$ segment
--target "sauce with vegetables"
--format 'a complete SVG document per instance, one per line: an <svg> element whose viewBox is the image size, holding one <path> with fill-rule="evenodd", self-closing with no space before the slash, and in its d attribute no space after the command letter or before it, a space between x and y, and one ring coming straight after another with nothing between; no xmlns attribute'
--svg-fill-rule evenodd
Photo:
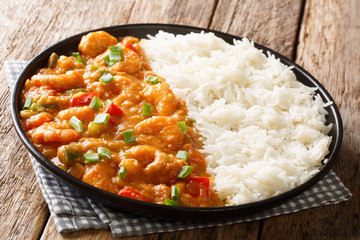
<svg viewBox="0 0 360 240"><path fill-rule="evenodd" d="M54 53L50 56L48 66L41 69L25 83L22 95L24 108L20 113L23 128L31 141L43 155L63 170L89 184L107 191L129 198L161 204L191 207L200 207L223 206L218 194L213 191L211 185L212 179L206 171L206 163L203 155L199 151L202 145L194 126L194 120L187 117L187 110L185 102L173 94L164 79L152 72L143 49L138 45L138 39L130 36L119 40L105 32L91 32L81 39L78 50L69 56L58 56Z"/></svg>

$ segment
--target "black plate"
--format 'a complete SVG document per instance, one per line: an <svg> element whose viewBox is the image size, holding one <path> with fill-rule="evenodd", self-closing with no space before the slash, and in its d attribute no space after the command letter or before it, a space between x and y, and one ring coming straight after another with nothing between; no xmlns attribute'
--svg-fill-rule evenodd
<svg viewBox="0 0 360 240"><path fill-rule="evenodd" d="M111 207L139 214L189 220L219 220L248 215L271 208L301 193L322 179L332 166L340 149L343 133L341 116L335 103L326 108L329 113L327 116L327 124L332 123L333 127L329 135L333 137L330 147L330 153L325 157L329 159L324 165L319 172L303 184L289 191L268 199L252 203L240 205L222 207L200 208L175 207L143 202L119 196L92 186L77 179L54 165L41 154L28 139L20 124L19 115L21 108L21 91L25 81L33 75L38 68L46 66L48 58L52 52L68 55L73 51L77 51L77 47L82 36L89 32L84 32L68 38L59 42L43 51L32 60L22 72L18 78L12 97L12 117L15 128L20 138L26 147L39 163L53 175L78 191L102 203ZM215 31L199 28L179 25L159 24L135 24L133 25L124 25L92 30L92 31L103 30L116 37L131 35L140 38L146 38L148 34L154 35L160 30L166 31L176 34L186 34L192 32L212 32L232 45L233 39L241 39L239 37ZM298 80L308 86L318 88L317 92L319 93L325 102L334 101L330 95L320 83L306 71L287 58L261 45L255 43L255 47L264 51L272 53L286 65L293 66L293 70L296 75Z"/></svg>

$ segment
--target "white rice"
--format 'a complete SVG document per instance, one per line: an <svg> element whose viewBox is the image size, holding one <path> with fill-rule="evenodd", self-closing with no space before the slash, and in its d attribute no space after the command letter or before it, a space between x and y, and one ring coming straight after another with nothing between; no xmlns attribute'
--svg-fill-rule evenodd
<svg viewBox="0 0 360 240"><path fill-rule="evenodd" d="M268 198L287 191L303 183L318 172L327 153L332 138L326 135L332 127L325 124L326 106L332 103L324 103L319 95L315 95L315 88L310 88L297 81L294 73L272 55L267 56L253 46L249 40L236 41L231 45L210 33L176 35L160 32L155 37L149 36L149 40L144 40L141 44L145 50L153 71L165 78L174 93L186 101L190 117L196 119L196 127L202 137L209 173L215 177L214 188L228 205L249 203Z"/></svg>

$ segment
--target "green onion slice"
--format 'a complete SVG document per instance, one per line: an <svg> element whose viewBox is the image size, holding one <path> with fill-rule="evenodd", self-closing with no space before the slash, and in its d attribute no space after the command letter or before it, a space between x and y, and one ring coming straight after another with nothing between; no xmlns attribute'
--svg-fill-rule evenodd
<svg viewBox="0 0 360 240"><path fill-rule="evenodd" d="M104 147L98 147L97 152L99 156L99 157L103 157L109 159L111 159L111 154L110 150Z"/></svg>
<svg viewBox="0 0 360 240"><path fill-rule="evenodd" d="M179 189L176 185L172 185L171 190L171 199L174 200L178 200L179 198Z"/></svg>
<svg viewBox="0 0 360 240"><path fill-rule="evenodd" d="M96 153L86 153L88 154L83 154L83 156L85 160L84 162L87 163L94 163L99 162L99 155Z"/></svg>
<svg viewBox="0 0 360 240"><path fill-rule="evenodd" d="M146 80L147 83L155 84L159 83L159 77L154 76L150 75L149 75Z"/></svg>
<svg viewBox="0 0 360 240"><path fill-rule="evenodd" d="M142 114L142 115L147 116L151 116L152 114L153 106L149 104L144 103L143 105Z"/></svg>
<svg viewBox="0 0 360 240"><path fill-rule="evenodd" d="M110 118L110 116L107 112L107 114L103 113L105 114L99 114L95 117L94 122L96 124L107 124Z"/></svg>
<svg viewBox="0 0 360 240"><path fill-rule="evenodd" d="M113 46L110 46L109 49L110 51L108 55L106 55L103 59L106 64L111 67L112 66L117 62L123 61L121 56L123 53L123 51L121 47L116 45Z"/></svg>
<svg viewBox="0 0 360 240"><path fill-rule="evenodd" d="M76 159L79 155L79 152L75 151L73 151L70 149L68 149L69 145L65 145L64 148L65 146L65 156L67 160L68 161L72 161Z"/></svg>
<svg viewBox="0 0 360 240"><path fill-rule="evenodd" d="M196 120L192 118L190 118L190 126L192 127L196 122Z"/></svg>
<svg viewBox="0 0 360 240"><path fill-rule="evenodd" d="M179 202L175 200L167 199L164 200L164 205L175 206L180 206Z"/></svg>
<svg viewBox="0 0 360 240"><path fill-rule="evenodd" d="M182 166L182 169L177 176L179 178L185 178L191 173L192 169L192 167L190 166Z"/></svg>
<svg viewBox="0 0 360 240"><path fill-rule="evenodd" d="M121 164L118 172L118 177L124 180L127 173L127 172L126 168L122 165Z"/></svg>
<svg viewBox="0 0 360 240"><path fill-rule="evenodd" d="M126 130L122 132L124 141L128 144L135 143L136 141L133 131L133 129L129 129L127 130Z"/></svg>
<svg viewBox="0 0 360 240"><path fill-rule="evenodd" d="M112 104L114 104L112 103L114 102L109 99L108 98L105 102L105 104L106 106Z"/></svg>
<svg viewBox="0 0 360 240"><path fill-rule="evenodd" d="M97 70L101 67L94 65L92 65L90 66L91 70Z"/></svg>
<svg viewBox="0 0 360 240"><path fill-rule="evenodd" d="M109 73L105 73L107 74L102 75L99 80L103 83L106 84L107 84L113 81L114 79L114 77Z"/></svg>
<svg viewBox="0 0 360 240"><path fill-rule="evenodd" d="M109 55L106 55L103 59L104 62L110 67L114 65L114 62L110 61Z"/></svg>
<svg viewBox="0 0 360 240"><path fill-rule="evenodd" d="M79 92L86 92L86 89L84 88L77 88L73 89L70 89L65 91L65 94L68 95L72 95Z"/></svg>
<svg viewBox="0 0 360 240"><path fill-rule="evenodd" d="M176 156L177 158L182 159L186 162L189 156L189 152L185 151L178 151L177 155Z"/></svg>
<svg viewBox="0 0 360 240"><path fill-rule="evenodd" d="M40 112L41 112L45 111L45 107L37 103L33 103L30 108L31 111Z"/></svg>
<svg viewBox="0 0 360 240"><path fill-rule="evenodd" d="M81 133L83 132L83 125L82 121L77 118L76 116L72 116L69 121L69 123L71 126L72 127L77 131Z"/></svg>
<svg viewBox="0 0 360 240"><path fill-rule="evenodd" d="M110 52L117 52L121 54L123 54L123 51L121 47L117 45L113 45L115 46L110 46L109 48Z"/></svg>
<svg viewBox="0 0 360 240"><path fill-rule="evenodd" d="M34 101L32 97L28 97L25 101L23 108L23 110L30 109L30 108Z"/></svg>
<svg viewBox="0 0 360 240"><path fill-rule="evenodd" d="M89 105L93 110L97 111L99 110L103 103L98 97L93 97L93 98Z"/></svg>
<svg viewBox="0 0 360 240"><path fill-rule="evenodd" d="M50 56L49 58L48 65L49 68L54 68L56 65L57 61L59 58L59 57L54 51Z"/></svg>
<svg viewBox="0 0 360 240"><path fill-rule="evenodd" d="M182 122L178 122L179 125L182 131L185 132L187 129L185 121L180 121Z"/></svg>
<svg viewBox="0 0 360 240"><path fill-rule="evenodd" d="M76 57L76 61L81 63L85 66L86 66L86 62L85 61L81 56L79 52L74 52L73 51L72 56L75 56Z"/></svg>
<svg viewBox="0 0 360 240"><path fill-rule="evenodd" d="M119 62L122 60L121 55L121 53L119 52L110 52L109 55L109 60L114 63Z"/></svg>

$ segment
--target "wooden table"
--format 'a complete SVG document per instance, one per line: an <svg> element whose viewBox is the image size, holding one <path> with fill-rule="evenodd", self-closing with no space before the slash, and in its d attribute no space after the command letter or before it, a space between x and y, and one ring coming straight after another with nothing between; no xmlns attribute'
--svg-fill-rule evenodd
<svg viewBox="0 0 360 240"><path fill-rule="evenodd" d="M217 227L143 236L125 239L303 239L360 239L359 204L359 187L360 139L359 135L360 121L360 0L305 0L301 1L285 0L263 1L245 0L189 0L185 1L145 0L76 1L66 0L59 1L39 0L35 1L17 0L8 1L2 0L0 19L0 70L1 91L0 98L0 183L1 189L0 202L0 239L112 239L111 232L104 230L90 230L61 235L57 231L37 182L27 153L12 127L10 112L10 91L7 85L3 65L3 60L29 60L42 50L60 40L80 32L100 27L131 23L173 23L204 27L250 38L273 49L294 60L317 78L333 96L341 112L345 130L342 148L338 160L333 169L354 195L349 201L336 205L326 206L263 220L222 227Z"/></svg>

